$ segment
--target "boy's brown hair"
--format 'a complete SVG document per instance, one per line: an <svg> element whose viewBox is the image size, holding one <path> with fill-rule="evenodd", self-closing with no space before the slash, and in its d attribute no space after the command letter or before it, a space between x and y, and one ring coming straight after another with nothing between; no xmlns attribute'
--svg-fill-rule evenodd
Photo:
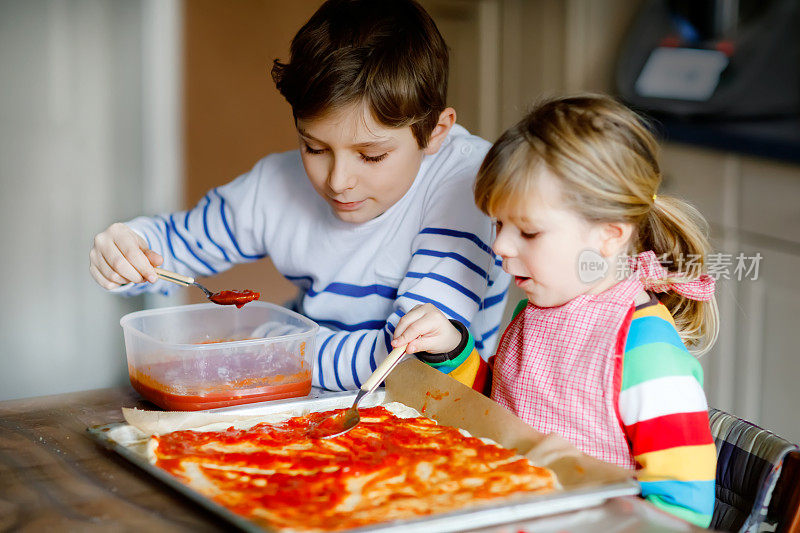
<svg viewBox="0 0 800 533"><path fill-rule="evenodd" d="M419 4L412 0L327 0L292 39L289 63L273 62L272 75L278 89L292 107L295 119L314 119L332 110L354 104L364 103L379 123L389 127L410 127L419 147L424 148L446 104L448 69L448 49L433 20Z"/></svg>

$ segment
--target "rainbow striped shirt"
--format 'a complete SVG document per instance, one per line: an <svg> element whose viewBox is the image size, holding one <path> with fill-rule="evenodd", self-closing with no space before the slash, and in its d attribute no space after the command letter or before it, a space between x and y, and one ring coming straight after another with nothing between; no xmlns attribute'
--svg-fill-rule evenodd
<svg viewBox="0 0 800 533"><path fill-rule="evenodd" d="M653 297L650 302L637 307L633 315L626 343L618 405L621 420L635 460L642 469L637 472L643 497L658 507L702 527L710 525L715 496L716 450L710 430L707 404L703 388L703 372L700 363L683 345L668 309Z"/></svg>

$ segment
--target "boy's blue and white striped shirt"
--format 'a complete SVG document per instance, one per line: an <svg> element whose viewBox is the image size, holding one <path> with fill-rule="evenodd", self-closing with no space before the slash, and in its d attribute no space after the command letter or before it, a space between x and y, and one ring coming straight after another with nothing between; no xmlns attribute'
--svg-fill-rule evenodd
<svg viewBox="0 0 800 533"><path fill-rule="evenodd" d="M313 384L334 390L358 388L387 355L398 318L418 304L429 302L469 327L483 358L493 355L510 279L500 268L500 262L490 249L492 233L490 220L474 206L471 187L489 144L456 125L437 154L427 155L409 191L382 215L363 224L346 223L336 218L324 200L314 191L305 173L298 150L264 157L252 170L233 181L210 191L193 209L185 212L135 219L127 224L146 238L149 246L165 258L163 268L191 276L209 276L235 265L269 256L278 270L300 289L294 308L320 324ZM129 295L148 290L172 291L174 285L161 281L154 285L134 285L126 291Z"/></svg>

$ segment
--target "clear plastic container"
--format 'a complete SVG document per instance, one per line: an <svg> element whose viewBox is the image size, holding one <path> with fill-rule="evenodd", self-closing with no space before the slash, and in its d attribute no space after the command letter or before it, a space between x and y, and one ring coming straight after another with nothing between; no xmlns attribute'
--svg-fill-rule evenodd
<svg viewBox="0 0 800 533"><path fill-rule="evenodd" d="M221 306L211 303L164 308L130 313L119 320L123 329L131 384L144 397L162 408L170 410L200 410L282 398L305 396L310 392L318 325L307 318L279 306L255 300L238 310L235 306Z"/></svg>

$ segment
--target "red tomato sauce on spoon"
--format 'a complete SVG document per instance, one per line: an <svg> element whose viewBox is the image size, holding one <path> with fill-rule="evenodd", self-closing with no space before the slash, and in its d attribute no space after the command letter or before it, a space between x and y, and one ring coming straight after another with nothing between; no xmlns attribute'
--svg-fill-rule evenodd
<svg viewBox="0 0 800 533"><path fill-rule="evenodd" d="M256 300L260 297L260 293L247 289L242 290L225 290L213 293L209 299L211 301L220 305L236 305L237 308L240 308L249 302Z"/></svg>

